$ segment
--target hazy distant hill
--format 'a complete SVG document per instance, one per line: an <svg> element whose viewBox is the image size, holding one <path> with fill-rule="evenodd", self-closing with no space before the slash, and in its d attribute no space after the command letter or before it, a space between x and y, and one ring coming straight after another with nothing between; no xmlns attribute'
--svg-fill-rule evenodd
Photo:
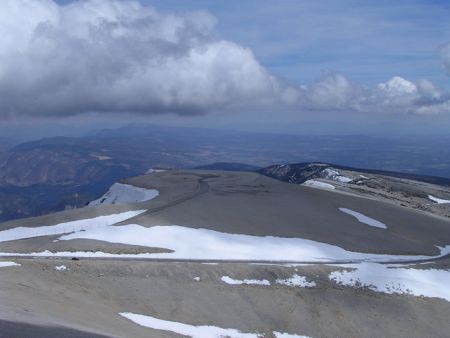
<svg viewBox="0 0 450 338"><path fill-rule="evenodd" d="M207 165L203 165L195 167L194 169L207 170L214 170L233 171L256 171L260 169L262 169L261 168L257 166L240 163L239 163L217 162L219 163L215 163Z"/></svg>
<svg viewBox="0 0 450 338"><path fill-rule="evenodd" d="M2 137L0 135L0 152L6 151L12 147L18 143L14 140L10 138Z"/></svg>
<svg viewBox="0 0 450 338"><path fill-rule="evenodd" d="M352 171L360 173L380 175L429 183L446 186L450 186L450 179L448 178L414 174L372 169L364 169L345 166L326 163L298 163L294 164L286 164L274 165L258 170L258 172L265 175L285 182L301 184L310 179L321 178L329 178L324 176L324 170L329 169L334 169Z"/></svg>
<svg viewBox="0 0 450 338"><path fill-rule="evenodd" d="M357 167L450 177L450 145L448 140L416 140L400 141L361 136L329 136L287 135L192 128L165 127L153 125L131 125L115 130L105 130L82 137L53 137L25 143L0 151L0 220L41 214L84 205L90 200L98 198L112 184L123 178L144 173L151 167L192 168L226 161L229 171L237 168L229 163L246 163L247 167L240 170L250 170L276 163L325 162Z"/></svg>
<svg viewBox="0 0 450 338"><path fill-rule="evenodd" d="M325 163L306 163L274 165L258 170L260 174L285 182L295 184L301 184L309 187L346 192L354 195L378 199L404 207L421 210L444 217L450 217L450 179L438 177L370 169L361 169Z"/></svg>

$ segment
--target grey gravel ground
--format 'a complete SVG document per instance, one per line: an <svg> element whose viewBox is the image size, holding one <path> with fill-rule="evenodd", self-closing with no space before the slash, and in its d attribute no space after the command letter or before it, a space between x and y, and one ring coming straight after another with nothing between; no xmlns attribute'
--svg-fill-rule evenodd
<svg viewBox="0 0 450 338"><path fill-rule="evenodd" d="M268 338L273 330L307 335L313 337L448 337L450 303L443 300L402 295L386 295L363 289L355 289L339 286L329 281L327 273L340 268L327 266L312 266L288 267L269 265L230 264L208 265L192 263L125 262L46 260L17 260L22 266L0 270L0 315L3 319L45 325L58 325L118 337L178 337L170 333L143 328L119 316L118 312L133 312L194 325L213 325L226 328L235 328L247 332L264 332ZM273 283L279 278L287 278L297 273L317 282L317 287L311 288L289 287ZM220 278L225 275L238 279L267 279L274 285L270 286L245 285L239 286L225 284ZM55 271L54 266L64 264L69 268L66 272ZM199 282L193 277L201 277Z"/></svg>
<svg viewBox="0 0 450 338"><path fill-rule="evenodd" d="M202 227L225 232L264 236L269 235L285 237L299 237L337 245L351 251L356 251L393 254L416 254L435 255L439 252L435 245L443 246L450 243L450 219L436 216L417 210L403 208L388 202L359 197L346 193L327 191L281 182L252 173L213 172L220 177L212 177L204 179L209 188L207 192L178 204L156 212L150 211L130 221L144 225L169 225L174 224L198 228ZM388 226L388 230L371 227L360 223L355 218L338 211L339 206L357 211L382 222ZM162 174L157 180L162 180L168 186L172 185L172 177L185 181L198 180L202 173L185 175L182 171ZM154 178L138 177L128 181L137 185L152 183Z"/></svg>
<svg viewBox="0 0 450 338"><path fill-rule="evenodd" d="M68 241L63 241L53 242L60 236L42 236L42 237L18 240L0 243L0 251L5 253L9 252L18 253L41 252L47 250L54 252L69 251L67 252L86 251L90 251L94 252L98 251L115 254L131 254L150 253L171 252L171 250L160 248L151 248L133 245L121 244L120 243L112 244L100 241L87 239L76 239Z"/></svg>
<svg viewBox="0 0 450 338"><path fill-rule="evenodd" d="M70 329L59 327L51 327L35 325L32 325L24 323L20 323L9 321L4 321L0 320L0 338L22 338L26 337L41 338L55 337L74 338L105 338L108 336L94 334L86 332Z"/></svg>
<svg viewBox="0 0 450 338"><path fill-rule="evenodd" d="M450 303L441 299L377 293L369 290L338 286L329 280L328 274L341 267L323 265L289 266L222 263L215 265L186 262L40 259L13 259L22 266L0 268L0 320L47 327L69 328L83 332L116 337L179 337L174 334L141 327L119 316L118 312L133 312L194 325L209 325L239 329L245 332L260 332L271 338L274 330L316 337L448 337ZM253 173L232 173L192 171L169 171L128 179L128 183L160 190L160 196L151 201L133 205L91 207L30 219L1 224L0 229L22 226L40 226L134 209L149 209L146 213L128 221L146 226L174 224L193 227L202 227L233 233L307 238L340 246L348 250L380 253L437 255L436 245L450 245L450 220L421 211L404 208L389 202L355 196L347 192L331 192L279 182ZM110 252L150 252L157 249L82 240L53 243L54 235L31 239L0 243L0 251L33 251L48 248L55 250L100 250ZM361 212L388 225L388 230L370 227L339 211L340 206ZM312 288L291 287L275 284L276 279L289 277L298 273L316 282L317 286ZM272 286L244 285L226 285L220 278L225 275L238 279L268 279ZM449 259L416 267L450 268ZM65 264L69 270L57 272L54 267ZM49 337L59 337L62 331L49 331ZM31 329L24 325L20 332L27 333Z"/></svg>
<svg viewBox="0 0 450 338"><path fill-rule="evenodd" d="M446 217L450 217L450 204L438 204L429 199L429 195L443 199L450 200L450 187L421 182L402 178L383 176L385 175L361 173L356 171L340 170L340 174L353 180L351 183L342 183L325 179L319 180L334 185L339 191L348 192L361 196L370 197L381 200L401 206L424 211L436 215Z"/></svg>

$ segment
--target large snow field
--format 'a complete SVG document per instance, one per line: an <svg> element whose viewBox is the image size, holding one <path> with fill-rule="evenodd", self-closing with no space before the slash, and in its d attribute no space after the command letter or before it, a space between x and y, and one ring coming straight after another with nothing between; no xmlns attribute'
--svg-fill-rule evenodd
<svg viewBox="0 0 450 338"><path fill-rule="evenodd" d="M135 211L131 211L86 219L61 223L55 225L35 227L18 227L6 230L0 231L0 242L4 242L9 241L30 238L43 236L58 235L78 231L82 231L92 229L98 227L103 227L115 224L134 217L146 211L147 210L139 210Z"/></svg>
<svg viewBox="0 0 450 338"><path fill-rule="evenodd" d="M388 229L386 225L376 220L358 212L345 208L338 208L340 211L345 213L354 217L361 223L363 223L370 226L384 229Z"/></svg>
<svg viewBox="0 0 450 338"><path fill-rule="evenodd" d="M342 271L334 271L329 276L330 279L341 285L356 287L366 287L374 291L390 294L408 294L416 296L433 297L441 298L450 301L450 270L400 268L382 264L370 263L361 263L346 266L346 270Z"/></svg>
<svg viewBox="0 0 450 338"><path fill-rule="evenodd" d="M148 201L158 196L159 194L158 190L153 189L149 189L137 187L131 185L119 183L114 183L110 188L102 197L89 203L89 206L93 206L103 204L115 204L136 203L141 202Z"/></svg>
<svg viewBox="0 0 450 338"><path fill-rule="evenodd" d="M136 224L112 226L117 223L131 218L146 211L139 210L52 225L30 228L21 227L0 231L0 242L42 236L64 234L58 240L89 239L115 243L167 249L173 252L159 253L125 254L108 254L100 252L80 252L76 254L85 257L136 257L201 260L242 260L265 261L310 262L333 262L338 261L359 262L363 261L382 262L417 260L428 260L431 256L419 256L374 254L348 251L335 245L299 238L287 238L271 236L259 236L225 233L208 229L199 229L175 225L146 227ZM21 255L47 256L57 256L76 255L72 252L66 252L52 253L47 251ZM441 248L441 255L450 253L450 245ZM3 252L2 256L12 256Z"/></svg>
<svg viewBox="0 0 450 338"><path fill-rule="evenodd" d="M162 226L144 227L137 224L118 226L100 226L61 236L59 240L84 239L93 239L113 243L117 243L167 249L174 251L169 253L148 253L133 255L109 255L107 256L160 258L177 259L210 260L242 260L265 261L322 262L347 261L351 262L368 261L383 262L417 260L432 258L428 256L389 255L352 252L330 244L299 238L288 238L269 236L257 236L225 233L207 229L198 229L174 225L170 226ZM441 249L441 256L450 252L450 245L439 249ZM96 258L101 253L95 253Z"/></svg>

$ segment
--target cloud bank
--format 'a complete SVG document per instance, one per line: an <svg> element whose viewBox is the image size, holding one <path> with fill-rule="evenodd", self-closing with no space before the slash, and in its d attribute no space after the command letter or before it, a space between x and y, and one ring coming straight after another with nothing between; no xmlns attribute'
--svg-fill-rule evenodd
<svg viewBox="0 0 450 338"><path fill-rule="evenodd" d="M133 1L98 0L80 1L62 7L50 0L1 0L0 5L0 110L3 114L56 115L69 115L89 111L108 111L150 113L172 111L181 114L192 114L243 102L260 103L278 97L280 89L277 80L266 71L256 60L251 51L234 43L215 39L215 18L204 12L191 13L184 15L164 14Z"/></svg>
<svg viewBox="0 0 450 338"><path fill-rule="evenodd" d="M323 77L319 82L309 86L302 86L301 91L304 97L298 100L298 104L312 110L340 110L367 113L390 114L408 114L427 115L445 113L450 113L450 97L449 93L442 90L429 81L425 80L421 80L415 83L398 76L395 76L386 82L381 83L374 87L369 87L351 83L347 78L339 74L333 74Z"/></svg>
<svg viewBox="0 0 450 338"><path fill-rule="evenodd" d="M51 0L1 0L0 5L0 117L27 116L69 116L87 112L125 112L148 114L171 112L183 115L193 115L220 110L267 106L286 107L300 110L320 110L394 113L433 114L450 112L450 96L426 80L414 83L397 76L373 88L354 84L341 74L330 74L310 86L289 84L269 73L257 60L251 50L235 43L217 38L215 27L216 19L205 11L182 14L163 13L136 1L96 0L77 1L66 5L59 5ZM450 68L450 52L447 52L443 67Z"/></svg>

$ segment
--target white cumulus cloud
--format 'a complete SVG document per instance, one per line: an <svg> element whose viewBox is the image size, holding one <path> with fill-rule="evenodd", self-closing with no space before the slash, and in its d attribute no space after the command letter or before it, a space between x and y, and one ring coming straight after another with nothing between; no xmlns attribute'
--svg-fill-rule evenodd
<svg viewBox="0 0 450 338"><path fill-rule="evenodd" d="M299 106L315 110L331 110L386 114L415 114L419 115L430 114L450 113L450 96L448 92L445 92L427 80L420 80L415 83L399 76L395 76L389 80L376 86L372 87L365 86L352 83L347 78L340 74L329 74L314 84L309 86L301 86L300 90L302 94L297 102Z"/></svg>
<svg viewBox="0 0 450 338"><path fill-rule="evenodd" d="M307 85L290 85L273 75L260 64L250 49L233 42L219 39L215 29L216 19L206 11L181 14L164 13L135 1L105 0L80 0L62 6L51 0L0 0L0 118L15 116L68 116L88 112L126 112L148 114L171 112L183 115L201 114L214 110L289 106L299 110L332 110L424 114L436 114L450 111L449 95L426 80L414 83L398 76L373 88L355 84L341 74L329 74L315 83ZM444 66L449 70L450 51L443 51Z"/></svg>
<svg viewBox="0 0 450 338"><path fill-rule="evenodd" d="M62 7L51 0L1 0L0 6L0 112L4 115L24 114L33 115L70 115L88 111L108 111L150 113L172 111L181 114L193 114L235 103L256 102L260 103L284 97L282 88L278 81L259 64L251 50L231 42L215 39L215 18L205 12L188 13L184 15L161 13L136 1L96 0L78 1Z"/></svg>

